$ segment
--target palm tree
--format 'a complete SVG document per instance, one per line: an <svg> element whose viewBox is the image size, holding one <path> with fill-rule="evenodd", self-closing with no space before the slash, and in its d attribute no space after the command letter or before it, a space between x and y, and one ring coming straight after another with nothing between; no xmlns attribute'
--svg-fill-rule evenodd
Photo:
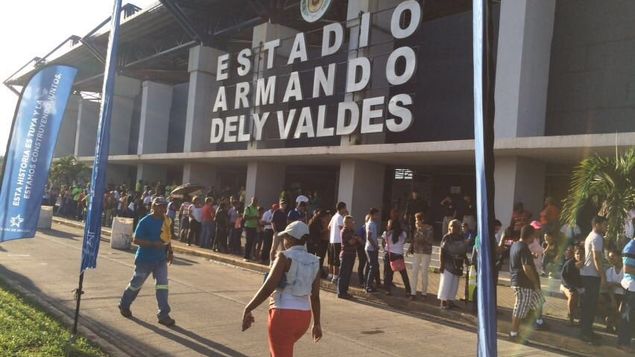
<svg viewBox="0 0 635 357"><path fill-rule="evenodd" d="M578 214L586 203L590 200L598 207L602 207L600 214L606 217L608 222L607 239L613 243L617 243L624 233L624 223L628 216L628 211L635 206L635 149L630 149L621 155L616 151L615 157L604 157L597 155L582 160L573 173L568 195L564 202L562 213L562 217L568 224L575 224Z"/></svg>

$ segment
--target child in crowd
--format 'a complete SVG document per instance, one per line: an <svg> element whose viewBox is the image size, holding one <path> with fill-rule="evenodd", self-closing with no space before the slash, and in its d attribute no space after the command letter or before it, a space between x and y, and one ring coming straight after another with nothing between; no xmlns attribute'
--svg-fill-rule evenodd
<svg viewBox="0 0 635 357"><path fill-rule="evenodd" d="M558 241L558 237L556 232L546 232L544 235L544 247L543 270L550 278L554 277L555 273L561 268L561 260Z"/></svg>
<svg viewBox="0 0 635 357"><path fill-rule="evenodd" d="M337 284L337 290L338 298L344 299L348 299L352 298L348 291L358 246L362 244L361 238L355 233L353 216L346 215L343 220L344 227L341 232L342 244L342 248L340 254L340 275Z"/></svg>
<svg viewBox="0 0 635 357"><path fill-rule="evenodd" d="M576 311L580 297L584 290L582 286L579 269L584 263L582 259L584 255L584 250L582 246L568 246L565 252L565 262L562 268L561 275L561 283L560 290L567 297L568 315L571 326L575 325L574 319L577 315Z"/></svg>
<svg viewBox="0 0 635 357"><path fill-rule="evenodd" d="M621 283L624 276L621 254L616 251L609 251L608 256L608 260L611 266L606 271L606 290L604 294L607 301L606 327L608 332L616 332L616 326L620 318L619 308L621 304L624 293Z"/></svg>

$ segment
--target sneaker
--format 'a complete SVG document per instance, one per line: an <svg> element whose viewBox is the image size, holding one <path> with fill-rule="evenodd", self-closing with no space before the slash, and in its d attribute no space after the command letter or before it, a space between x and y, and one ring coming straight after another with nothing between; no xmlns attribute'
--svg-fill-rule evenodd
<svg viewBox="0 0 635 357"><path fill-rule="evenodd" d="M339 279L339 277L337 276L333 276L331 280L332 283L337 284L337 283Z"/></svg>
<svg viewBox="0 0 635 357"><path fill-rule="evenodd" d="M131 310L128 308L123 307L122 305L118 305L119 310L122 316L126 318L132 318L133 316Z"/></svg>
<svg viewBox="0 0 635 357"><path fill-rule="evenodd" d="M346 293L348 294L344 294L340 295L338 293L338 298L341 299L350 300L354 299L353 295Z"/></svg>
<svg viewBox="0 0 635 357"><path fill-rule="evenodd" d="M543 322L539 324L538 322L534 322L534 329L538 331L541 331L548 330L548 328L547 324L543 321Z"/></svg>
<svg viewBox="0 0 635 357"><path fill-rule="evenodd" d="M510 342L517 343L519 342L519 334L517 333L516 335L512 335L510 332L508 335L508 337L510 341Z"/></svg>
<svg viewBox="0 0 635 357"><path fill-rule="evenodd" d="M167 317L159 318L158 320L159 324L166 325L164 326L170 327L174 325L175 325L175 320L170 317L171 316L165 316Z"/></svg>
<svg viewBox="0 0 635 357"><path fill-rule="evenodd" d="M328 280L332 280L333 279L333 275L332 274L328 274L326 278Z"/></svg>

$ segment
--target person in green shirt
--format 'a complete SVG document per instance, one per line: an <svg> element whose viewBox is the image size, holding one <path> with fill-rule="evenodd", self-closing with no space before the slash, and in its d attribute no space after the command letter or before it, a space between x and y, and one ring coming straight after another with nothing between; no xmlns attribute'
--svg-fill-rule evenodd
<svg viewBox="0 0 635 357"><path fill-rule="evenodd" d="M244 256L244 260L247 261L252 258L252 252L257 235L258 219L258 202L256 198L252 197L249 205L245 208L243 213L244 221L244 227L246 235L246 240Z"/></svg>

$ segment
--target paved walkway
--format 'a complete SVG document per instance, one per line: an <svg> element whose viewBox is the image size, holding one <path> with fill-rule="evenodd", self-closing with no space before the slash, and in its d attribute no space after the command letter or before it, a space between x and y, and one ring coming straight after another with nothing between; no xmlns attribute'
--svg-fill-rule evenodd
<svg viewBox="0 0 635 357"><path fill-rule="evenodd" d="M156 307L151 283L143 289L133 308L135 319L128 320L121 317L116 307L120 295L132 273L133 257L132 252L111 250L106 243L102 245L97 269L88 271L85 280L80 323L114 345L116 350L134 356L191 356L196 355L219 356L268 356L265 327L266 306L262 306L256 313L256 325L245 333L240 333L240 320L242 309L262 281L262 275L242 269L209 261L200 257L179 255L175 265L170 268L170 298L177 327L166 328L157 324L154 315ZM307 334L296 347L296 356L321 356L330 355L359 356L419 356L423 354L464 357L474 355L476 340L475 334L461 329L362 303L337 300L332 293L322 293L324 340L314 345ZM0 246L0 275L68 315L72 314L74 303L71 291L76 287L81 247L81 231L55 224L52 231L38 233L36 238L5 243ZM550 352L499 340L499 356L555 356Z"/></svg>

